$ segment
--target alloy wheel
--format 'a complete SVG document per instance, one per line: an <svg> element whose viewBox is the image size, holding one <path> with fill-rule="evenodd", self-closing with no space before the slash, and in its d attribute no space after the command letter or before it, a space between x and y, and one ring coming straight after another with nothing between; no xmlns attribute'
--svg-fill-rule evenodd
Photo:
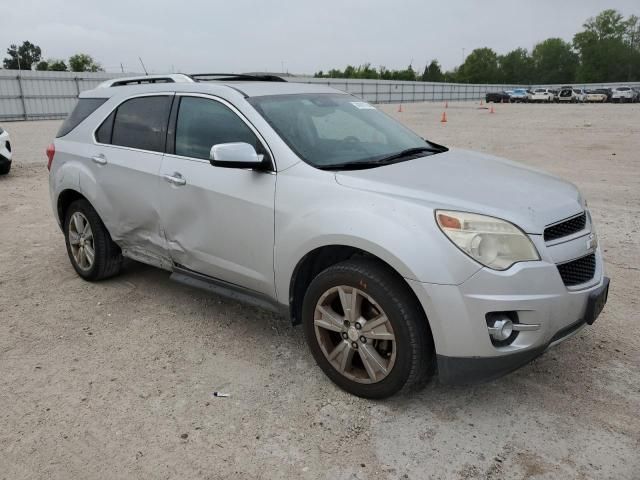
<svg viewBox="0 0 640 480"><path fill-rule="evenodd" d="M76 264L81 270L86 271L91 269L95 260L95 248L93 234L89 221L83 213L78 211L73 213L70 219L68 229L68 237L72 255Z"/></svg>
<svg viewBox="0 0 640 480"><path fill-rule="evenodd" d="M340 285L329 289L319 298L314 311L314 326L316 338L325 357L340 374L353 381L366 384L376 383L387 377L395 364L396 356L396 340L390 320L377 302L365 292L355 287Z"/></svg>

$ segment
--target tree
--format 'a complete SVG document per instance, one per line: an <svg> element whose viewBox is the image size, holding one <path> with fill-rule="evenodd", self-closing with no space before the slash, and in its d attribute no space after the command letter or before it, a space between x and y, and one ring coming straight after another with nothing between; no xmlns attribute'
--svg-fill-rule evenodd
<svg viewBox="0 0 640 480"><path fill-rule="evenodd" d="M37 65L41 58L41 48L28 41L24 41L20 47L14 44L10 45L7 51L8 56L3 61L4 68L9 69L14 69L31 70L32 66Z"/></svg>
<svg viewBox="0 0 640 480"><path fill-rule="evenodd" d="M638 49L638 17L632 16L626 21L622 14L612 9L602 11L597 17L588 19L583 25L584 30L574 36L573 43L580 56L580 65L578 71L578 79L585 82L611 82L623 80L630 81L640 76L640 49Z"/></svg>
<svg viewBox="0 0 640 480"><path fill-rule="evenodd" d="M483 48L474 49L466 58L464 62L459 68L457 73L458 81L469 83L495 83L499 82L498 56L491 48Z"/></svg>
<svg viewBox="0 0 640 480"><path fill-rule="evenodd" d="M573 52L570 44L559 38L550 38L536 45L532 52L532 57L535 75L535 83L549 84L570 83L574 81L578 64L578 56Z"/></svg>
<svg viewBox="0 0 640 480"><path fill-rule="evenodd" d="M498 60L500 73L500 78L503 83L518 84L530 84L535 80L534 75L534 66L533 61L527 50L523 48L518 48L502 56L499 56Z"/></svg>
<svg viewBox="0 0 640 480"><path fill-rule="evenodd" d="M426 66L421 78L422 81L435 82L440 82L444 81L444 75L441 69L441 67L438 61L434 59Z"/></svg>
<svg viewBox="0 0 640 480"><path fill-rule="evenodd" d="M39 62L36 66L36 70L41 71L67 71L67 66L63 60L49 59L47 60L43 60Z"/></svg>
<svg viewBox="0 0 640 480"><path fill-rule="evenodd" d="M48 70L51 71L67 71L67 66L63 60L49 59L48 62Z"/></svg>
<svg viewBox="0 0 640 480"><path fill-rule="evenodd" d="M71 71L76 72L92 72L103 71L102 66L93 59L90 55L82 53L73 55L69 59L69 66Z"/></svg>

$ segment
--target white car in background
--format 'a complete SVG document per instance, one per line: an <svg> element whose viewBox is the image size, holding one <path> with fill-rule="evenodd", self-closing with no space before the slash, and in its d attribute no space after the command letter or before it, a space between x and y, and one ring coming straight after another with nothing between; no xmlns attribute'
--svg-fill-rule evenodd
<svg viewBox="0 0 640 480"><path fill-rule="evenodd" d="M638 101L638 96L636 92L630 87L618 87L613 89L612 98L612 102L627 103L632 103Z"/></svg>
<svg viewBox="0 0 640 480"><path fill-rule="evenodd" d="M543 88L537 88L528 93L528 102L544 102L548 103L554 101L554 94L551 89Z"/></svg>
<svg viewBox="0 0 640 480"><path fill-rule="evenodd" d="M0 175L8 174L11 168L12 158L11 146L9 133L0 126Z"/></svg>
<svg viewBox="0 0 640 480"><path fill-rule="evenodd" d="M583 103L585 102L587 98L587 94L585 89L574 89L574 94L576 103L577 102Z"/></svg>
<svg viewBox="0 0 640 480"><path fill-rule="evenodd" d="M603 103L607 102L607 94L601 91L595 90L587 90L586 95L586 102Z"/></svg>

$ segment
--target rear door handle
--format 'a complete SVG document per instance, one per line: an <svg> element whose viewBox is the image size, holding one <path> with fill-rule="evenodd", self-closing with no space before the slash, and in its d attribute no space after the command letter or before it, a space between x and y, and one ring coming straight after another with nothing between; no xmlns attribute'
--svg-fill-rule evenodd
<svg viewBox="0 0 640 480"><path fill-rule="evenodd" d="M107 164L107 160L105 156L103 154L99 154L95 156L90 157L92 158L90 159L95 163L100 165L104 165Z"/></svg>
<svg viewBox="0 0 640 480"><path fill-rule="evenodd" d="M178 186L182 186L186 184L186 181L179 172L174 172L173 175L163 175L163 178L168 182Z"/></svg>

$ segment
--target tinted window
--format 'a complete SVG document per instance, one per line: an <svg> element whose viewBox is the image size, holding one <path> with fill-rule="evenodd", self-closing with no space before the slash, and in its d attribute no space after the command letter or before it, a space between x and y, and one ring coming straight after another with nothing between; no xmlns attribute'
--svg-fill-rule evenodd
<svg viewBox="0 0 640 480"><path fill-rule="evenodd" d="M164 152L165 137L172 96L149 96L131 99L120 105L116 111L111 136L111 144L159 152Z"/></svg>
<svg viewBox="0 0 640 480"><path fill-rule="evenodd" d="M74 109L64 122L57 133L56 137L62 137L69 133L100 106L107 101L107 98L80 98L78 101Z"/></svg>
<svg viewBox="0 0 640 480"><path fill-rule="evenodd" d="M183 97L180 103L177 120L175 140L175 154L178 155L209 160L210 150L213 145L232 142L243 142L251 144L258 153L264 153L262 146L252 131L234 112L224 105L216 101L195 97Z"/></svg>
<svg viewBox="0 0 640 480"><path fill-rule="evenodd" d="M111 143L112 130L115 116L115 110L105 119L101 125L97 130L95 135L97 142L107 144Z"/></svg>

